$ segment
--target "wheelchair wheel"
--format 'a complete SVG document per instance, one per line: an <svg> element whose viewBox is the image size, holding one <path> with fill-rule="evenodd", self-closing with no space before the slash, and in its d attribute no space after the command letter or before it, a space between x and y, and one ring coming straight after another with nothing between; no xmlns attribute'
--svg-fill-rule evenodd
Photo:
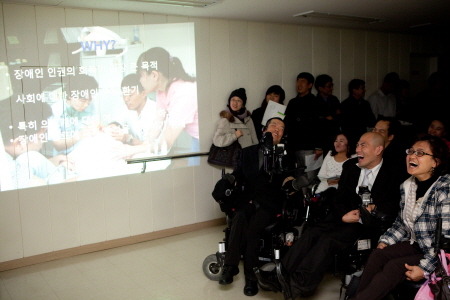
<svg viewBox="0 0 450 300"><path fill-rule="evenodd" d="M214 281L219 281L220 276L222 272L222 267L224 266L218 266L218 263L216 254L211 254L205 258L202 269L206 277Z"/></svg>

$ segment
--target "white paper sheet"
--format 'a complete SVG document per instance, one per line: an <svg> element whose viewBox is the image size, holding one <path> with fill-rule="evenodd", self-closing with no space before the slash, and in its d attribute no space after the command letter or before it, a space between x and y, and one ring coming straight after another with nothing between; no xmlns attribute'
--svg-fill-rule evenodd
<svg viewBox="0 0 450 300"><path fill-rule="evenodd" d="M283 105L273 101L268 101L268 104L263 117L262 121L262 125L265 125L270 118L277 117L284 119L285 115L284 113L287 107Z"/></svg>

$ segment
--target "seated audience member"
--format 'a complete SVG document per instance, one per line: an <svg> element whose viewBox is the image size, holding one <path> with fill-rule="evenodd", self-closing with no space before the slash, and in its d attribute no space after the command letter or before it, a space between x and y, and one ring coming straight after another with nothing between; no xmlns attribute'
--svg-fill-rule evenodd
<svg viewBox="0 0 450 300"><path fill-rule="evenodd" d="M366 90L364 81L359 79L354 79L349 82L348 89L350 94L348 98L341 103L341 123L342 131L346 133L350 144L356 143L361 135L368 131L368 127L372 127L375 123L375 118L370 107L370 105L364 98Z"/></svg>
<svg viewBox="0 0 450 300"><path fill-rule="evenodd" d="M329 151L325 158L318 174L318 177L321 181L315 193L320 193L331 187L336 188L338 187L338 183L342 172L342 167L343 163L349 159L351 155L350 148L347 137L342 133L335 135L334 144L334 149Z"/></svg>
<svg viewBox="0 0 450 300"><path fill-rule="evenodd" d="M316 77L315 83L315 87L318 92L316 98L320 108L320 124L323 128L322 127L323 137L323 147L324 155L326 155L329 150L333 149L332 140L335 135L340 132L340 126L338 118L340 114L340 102L336 96L332 95L334 85L333 80L329 75L324 74Z"/></svg>
<svg viewBox="0 0 450 300"><path fill-rule="evenodd" d="M396 119L402 122L410 123L414 123L416 117L414 114L414 110L412 100L410 96L410 83L405 80L400 80L397 85L395 94L396 98Z"/></svg>
<svg viewBox="0 0 450 300"><path fill-rule="evenodd" d="M98 85L94 77L86 75L80 74L64 84L64 89L67 94L67 99L63 99L53 104L52 107L53 115L49 118L48 139L52 141L54 147L58 154L67 154L71 152L76 144L84 138L94 135L98 132L100 125L96 111L95 106L92 102L97 92Z"/></svg>
<svg viewBox="0 0 450 300"><path fill-rule="evenodd" d="M263 127L262 122L269 100L283 105L285 97L285 93L283 89L278 85L272 85L266 92L265 99L262 101L261 106L253 111L251 116L255 129L258 140L261 140L262 136L262 131Z"/></svg>
<svg viewBox="0 0 450 300"><path fill-rule="evenodd" d="M392 72L385 76L381 87L371 95L368 99L373 113L376 119L380 116L389 117L395 117L396 113L396 99L394 94L396 90L396 86L400 80L398 73Z"/></svg>
<svg viewBox="0 0 450 300"><path fill-rule="evenodd" d="M2 183L2 191L42 185L46 184L48 176L55 170L57 165L69 163L65 155L57 155L49 160L39 152L46 141L46 135L47 127L42 125L51 115L51 108L45 103L40 104L30 103L24 103L23 108L25 113L24 119L19 121L25 123L26 127L23 132L17 130L20 122L14 123L15 121L11 116L11 110L2 108L0 112L0 128L6 157L9 165L4 167L9 169L12 180L12 186L7 186ZM66 178L57 178L60 183ZM32 127L27 124L34 124Z"/></svg>
<svg viewBox="0 0 450 300"><path fill-rule="evenodd" d="M434 119L431 123L428 128L428 134L441 138L447 145L450 149L450 140L449 142L446 138L448 123L445 119Z"/></svg>
<svg viewBox="0 0 450 300"><path fill-rule="evenodd" d="M266 227L275 221L281 212L286 195L281 187L291 186L291 190L300 190L307 180L298 177L295 181L292 172L287 171L279 172L273 172L267 162L272 160L264 160L263 150L267 148L267 141L262 141L258 148L250 148L255 150L254 155L260 158L250 167L256 170L257 175L254 179L246 177L241 167L236 168L232 175L237 182L245 182L244 194L240 196L232 213L232 222L223 270L218 284L225 285L233 283L233 277L240 272L238 267L242 254L244 258L244 268L245 280L244 295L252 296L258 293L257 279L252 268L259 266L258 251L260 240L259 235ZM268 120L265 130L265 140L269 132L275 146L279 144L283 136L285 128L284 122L279 118L273 118ZM283 159L284 170L293 170L295 158L289 155Z"/></svg>
<svg viewBox="0 0 450 300"><path fill-rule="evenodd" d="M285 113L285 121L286 125L289 129L289 134L287 144L288 149L295 154L298 166L305 166L307 157L314 156L314 161L323 155L322 142L323 131L320 125L320 109L319 104L311 92L312 87L314 83L314 76L308 72L303 72L298 75L296 84L297 96L289 101ZM313 184L317 179L318 169L306 172L310 184Z"/></svg>
<svg viewBox="0 0 450 300"><path fill-rule="evenodd" d="M277 266L278 276L274 276L274 272L267 272L259 270L255 270L259 280L274 288L281 288L286 298L306 297L314 294L322 279L327 269L333 262L335 254L353 245L361 234L368 229L365 225L365 219L361 219L360 210L365 209L371 212L383 212L393 216L397 215L399 195L398 180L391 168L382 158L384 143L383 137L377 133L370 132L362 135L356 147L357 158L348 160L344 164L333 206L333 211L321 222L306 229ZM358 193L360 186L367 186L371 192L373 203L368 205L367 208L361 208L362 201Z"/></svg>
<svg viewBox="0 0 450 300"><path fill-rule="evenodd" d="M435 234L437 219L442 217L442 234L450 234L450 175L446 174L449 157L449 150L447 146L441 139L428 135L418 136L412 147L407 150L406 163L407 172L412 176L401 185L401 209L395 222L387 232L380 237L377 249L373 251L364 269L355 299L360 300L370 300L381 299L385 296L398 284L405 279L416 281L420 280L434 271L439 261L434 249Z"/></svg>
<svg viewBox="0 0 450 300"><path fill-rule="evenodd" d="M385 144L385 148L383 154L383 160L390 163L395 168L398 175L401 176L401 181L405 180L409 176L405 170L403 161L405 154L404 152L405 144L400 138L399 132L401 124L394 118L381 116L378 120L374 127L373 132L377 132L383 136Z"/></svg>

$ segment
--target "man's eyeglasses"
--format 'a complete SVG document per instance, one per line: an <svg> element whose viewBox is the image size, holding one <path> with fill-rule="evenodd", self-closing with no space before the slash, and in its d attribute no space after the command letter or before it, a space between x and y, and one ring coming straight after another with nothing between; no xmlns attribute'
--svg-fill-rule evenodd
<svg viewBox="0 0 450 300"><path fill-rule="evenodd" d="M409 155L415 154L418 157L422 157L424 155L434 156L434 155L427 153L421 150L414 151L413 149L406 149L406 154Z"/></svg>

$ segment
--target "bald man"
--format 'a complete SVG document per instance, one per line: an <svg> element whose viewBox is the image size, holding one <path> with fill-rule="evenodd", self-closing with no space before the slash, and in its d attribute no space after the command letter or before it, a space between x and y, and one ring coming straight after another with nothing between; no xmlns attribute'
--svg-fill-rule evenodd
<svg viewBox="0 0 450 300"><path fill-rule="evenodd" d="M398 205L400 198L400 181L389 165L383 161L382 157L384 146L384 138L379 133L371 132L362 135L356 147L357 157L349 160L344 163L338 189L334 200L333 211L320 223L305 230L299 239L292 247L281 261L277 277L270 273L262 271L256 271L259 280L268 285L281 288L286 298L306 297L314 294L326 271L333 262L335 254L353 245L364 231L368 230L360 216L361 199L358 195L359 186L366 185L370 189L373 202L366 210L381 212L392 215L394 221L399 209Z"/></svg>

